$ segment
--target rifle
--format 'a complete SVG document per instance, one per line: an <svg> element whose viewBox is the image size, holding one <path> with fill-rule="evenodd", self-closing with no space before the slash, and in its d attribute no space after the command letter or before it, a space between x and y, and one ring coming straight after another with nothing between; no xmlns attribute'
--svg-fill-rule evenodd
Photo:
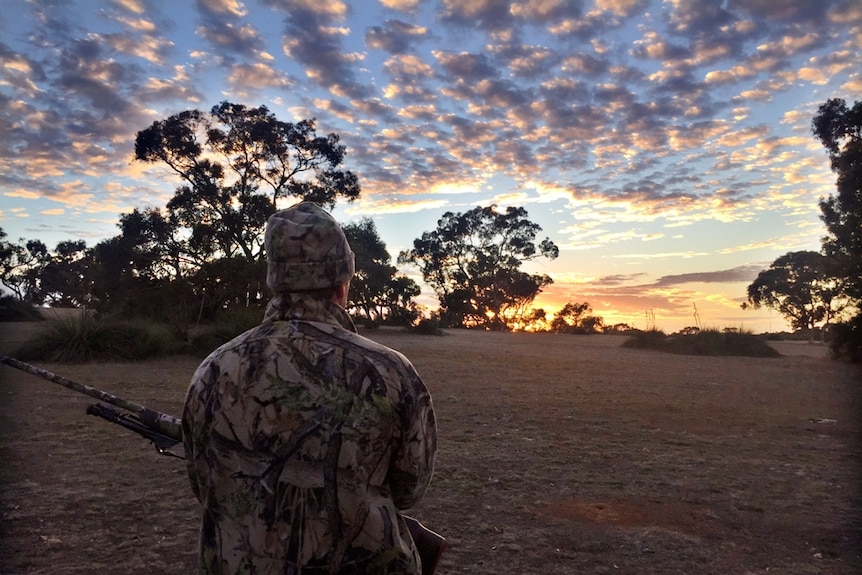
<svg viewBox="0 0 862 575"><path fill-rule="evenodd" d="M126 428L150 440L160 454L182 458L184 457L170 450L182 442L182 432L180 419L69 379L5 355L0 355L0 362L17 369L97 399L105 403L97 403L89 406L86 411L87 414L96 416ZM418 550L422 564L422 575L432 575L446 546L446 538L427 528L414 518L407 516L403 516ZM127 411L123 412L110 406L115 406Z"/></svg>

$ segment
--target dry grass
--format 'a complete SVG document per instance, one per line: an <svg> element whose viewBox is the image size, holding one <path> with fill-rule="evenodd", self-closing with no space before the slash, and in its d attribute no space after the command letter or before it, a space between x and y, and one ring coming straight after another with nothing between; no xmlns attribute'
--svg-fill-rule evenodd
<svg viewBox="0 0 862 575"><path fill-rule="evenodd" d="M796 355L770 359L683 356L620 348L623 337L449 332L443 337L418 336L383 329L368 335L405 353L414 362L434 395L440 430L439 464L431 490L414 514L450 540L439 574L628 573L730 573L855 574L862 570L859 542L862 525L860 494L860 370L819 357ZM196 511L180 460L160 459L143 441L119 428L84 415L87 398L4 367L0 371L0 462L2 529L0 573L193 573ZM180 358L131 364L43 365L47 369L178 415L187 382L198 360ZM812 353L814 346L789 348Z"/></svg>

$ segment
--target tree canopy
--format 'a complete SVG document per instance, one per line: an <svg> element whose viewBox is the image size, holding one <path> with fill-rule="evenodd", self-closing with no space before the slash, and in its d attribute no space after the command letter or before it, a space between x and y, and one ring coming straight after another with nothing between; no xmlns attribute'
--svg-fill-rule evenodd
<svg viewBox="0 0 862 575"><path fill-rule="evenodd" d="M827 229L828 235L823 242L823 251L835 260L845 271L849 295L857 301L862 301L862 102L857 102L849 108L843 99L832 99L821 105L812 122L812 131L825 147L829 156L832 170L837 174L836 193L820 201L821 217Z"/></svg>
<svg viewBox="0 0 862 575"><path fill-rule="evenodd" d="M216 255L227 257L241 256L248 260L263 259L263 232L268 216L275 212L278 200L291 197L332 207L340 196L350 201L360 196L359 180L352 172L339 169L347 152L336 134L317 136L314 120L303 120L297 123L280 121L264 106L253 108L223 101L206 113L196 110L184 111L154 123L137 134L135 144L135 159L148 163L162 163L178 175L182 182L167 205L165 222L188 231L181 247L190 259L206 261Z"/></svg>
<svg viewBox="0 0 862 575"><path fill-rule="evenodd" d="M593 334L602 332L604 324L603 318L593 315L593 311L589 303L568 302L564 306L554 317L550 325L550 331L558 333L583 334Z"/></svg>
<svg viewBox="0 0 862 575"><path fill-rule="evenodd" d="M840 296L842 292L840 279L831 274L828 257L820 253L811 251L798 251L785 254L774 261L767 270L761 271L756 278L748 287L748 303L755 308L766 306L779 311L791 324L795 329L813 330L822 322L829 322L842 310L847 301Z"/></svg>
<svg viewBox="0 0 862 575"><path fill-rule="evenodd" d="M422 233L421 238L414 240L413 249L399 254L399 262L416 264L420 269L424 280L433 287L440 303L440 317L445 323L455 326L480 327L493 330L509 330L520 322L537 295L554 281L546 274L529 274L520 270L523 263L542 257L555 259L560 251L553 242L546 238L537 244L535 240L541 227L528 219L528 211L519 207L510 207L502 212L494 206L476 208L464 213L445 212L439 221L436 230Z"/></svg>
<svg viewBox="0 0 862 575"><path fill-rule="evenodd" d="M420 315L417 305L412 299L420 294L420 288L413 280L405 276L396 276L397 268L391 264L391 257L377 231L376 226L371 218L363 218L360 222L343 225L343 229L350 245L355 254L356 273L350 283L348 308L356 312L359 317L372 324L389 323L397 325L411 325Z"/></svg>
<svg viewBox="0 0 862 575"><path fill-rule="evenodd" d="M829 156L832 170L837 173L836 194L820 200L821 216L829 234L823 238L823 250L833 261L834 269L838 270L844 282L845 292L855 310L855 316L847 321L836 324L832 337L831 346L836 355L862 364L862 102L855 102L851 108L843 99L830 99L820 107L812 122L812 132L825 147Z"/></svg>

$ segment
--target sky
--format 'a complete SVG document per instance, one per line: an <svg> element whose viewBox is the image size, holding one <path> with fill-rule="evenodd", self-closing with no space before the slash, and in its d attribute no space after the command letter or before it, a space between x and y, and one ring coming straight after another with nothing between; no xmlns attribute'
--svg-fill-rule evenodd
<svg viewBox="0 0 862 575"><path fill-rule="evenodd" d="M84 240L89 247L118 234L119 216L135 208L164 207L180 182L163 166L133 161L135 135L156 121L187 109L208 110L223 101L267 107L282 121L316 120L318 134L337 133L348 150L343 166L359 176L362 198L337 206L333 213L343 224L370 216L394 259L446 212L465 212L477 206L521 206L561 250L558 259L527 262L523 270L550 275L555 281L534 302L551 314L567 302L588 302L605 323L675 331L687 326L772 331L789 329L781 315L771 310L741 310L748 284L777 257L792 250L819 250L824 232L817 201L835 191L825 148L811 135L811 119L827 99L862 100L862 3L857 0L353 0L206 0L171 2L160 0L8 0L0 15L0 224L10 240L41 239L52 249L61 240ZM426 285L418 301L434 309L437 299ZM400 270L421 281L417 268Z"/></svg>

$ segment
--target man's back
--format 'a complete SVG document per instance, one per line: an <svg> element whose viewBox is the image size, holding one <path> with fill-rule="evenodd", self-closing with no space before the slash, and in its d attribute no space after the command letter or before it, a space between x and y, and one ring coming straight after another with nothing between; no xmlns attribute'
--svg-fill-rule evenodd
<svg viewBox="0 0 862 575"><path fill-rule="evenodd" d="M278 300L267 312L267 321L215 351L201 364L192 381L183 417L184 435L193 489L202 503L201 566L205 573L286 573L294 566L297 572L418 573L416 550L398 510L409 508L420 499L430 481L436 444L436 431L430 395L411 365L402 355L349 331L343 310L329 302L293 295Z"/></svg>

